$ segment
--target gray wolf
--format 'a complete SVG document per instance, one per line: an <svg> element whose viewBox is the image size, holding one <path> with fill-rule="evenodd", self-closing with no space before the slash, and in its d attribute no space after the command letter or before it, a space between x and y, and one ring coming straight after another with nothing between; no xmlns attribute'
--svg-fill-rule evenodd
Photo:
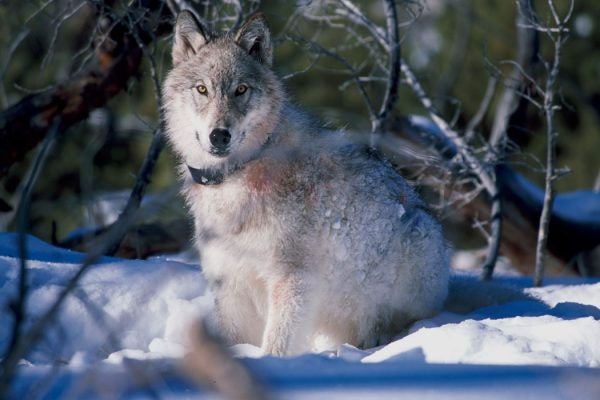
<svg viewBox="0 0 600 400"><path fill-rule="evenodd" d="M353 143L344 133L327 131L291 105L272 67L273 56L269 30L261 13L251 17L235 32L216 34L208 31L187 11L177 17L172 53L173 67L166 77L163 89L165 126L169 142L179 158L184 195L195 222L195 240L200 251L201 267L214 295L221 332L231 343L250 343L261 347L265 354L288 355L307 351L333 349L344 343L366 347L383 344L413 321L434 315L444 303L448 288L448 250L439 225L410 185L380 156L360 143Z"/></svg>

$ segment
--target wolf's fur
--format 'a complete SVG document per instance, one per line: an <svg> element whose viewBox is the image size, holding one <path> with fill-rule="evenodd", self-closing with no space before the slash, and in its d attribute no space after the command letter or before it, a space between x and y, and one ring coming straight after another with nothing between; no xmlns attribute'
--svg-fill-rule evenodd
<svg viewBox="0 0 600 400"><path fill-rule="evenodd" d="M253 16L235 33L212 35L202 28L190 13L184 12L178 17L173 46L174 67L167 76L164 87L164 112L169 141L180 158L185 197L193 215L203 271L214 293L222 333L233 343L246 342L261 346L265 353L284 355L315 349L315 338L327 338L329 349L345 342L368 347L387 340L410 322L437 313L446 298L448 283L448 252L440 227L405 180L387 163L360 144L353 144L340 133L328 132L305 117L288 103L280 82L271 69L272 55L269 32L261 14ZM212 155L210 135L214 128L228 129L232 137L226 155ZM223 183L208 185L194 183L187 167L211 174L224 175ZM249 88L245 93L236 95L236 88L243 84ZM198 85L204 85L204 95L198 92Z"/></svg>

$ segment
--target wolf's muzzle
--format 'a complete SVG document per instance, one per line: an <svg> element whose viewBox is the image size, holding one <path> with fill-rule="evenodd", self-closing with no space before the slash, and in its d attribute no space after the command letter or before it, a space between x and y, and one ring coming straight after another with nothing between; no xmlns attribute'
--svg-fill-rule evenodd
<svg viewBox="0 0 600 400"><path fill-rule="evenodd" d="M227 129L217 128L210 133L209 137L211 145L211 153L218 156L226 156L229 152L229 145L231 141L231 134Z"/></svg>

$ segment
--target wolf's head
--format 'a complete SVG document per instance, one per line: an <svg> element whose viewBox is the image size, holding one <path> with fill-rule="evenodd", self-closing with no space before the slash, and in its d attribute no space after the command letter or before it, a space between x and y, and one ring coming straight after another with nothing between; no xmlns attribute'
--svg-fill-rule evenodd
<svg viewBox="0 0 600 400"><path fill-rule="evenodd" d="M235 32L220 35L209 33L190 12L184 11L178 16L175 28L172 54L174 67L168 74L163 88L164 110L168 138L183 162L194 168L209 169L225 169L234 167L250 159L261 151L278 121L282 106L283 94L279 81L271 70L272 50L269 31L262 13L253 15Z"/></svg>

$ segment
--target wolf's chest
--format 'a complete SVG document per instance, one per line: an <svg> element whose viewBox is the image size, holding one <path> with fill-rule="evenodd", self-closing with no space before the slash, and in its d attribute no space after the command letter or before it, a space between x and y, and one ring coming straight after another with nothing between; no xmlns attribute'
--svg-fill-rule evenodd
<svg viewBox="0 0 600 400"><path fill-rule="evenodd" d="M197 243L201 257L201 263L206 277L211 281L229 280L233 276L255 276L265 270L265 266L273 264L280 232L277 219L263 196L256 196L247 190L236 185L229 184L218 188L202 188L188 193L188 201L194 217Z"/></svg>
<svg viewBox="0 0 600 400"><path fill-rule="evenodd" d="M291 227L289 218L282 217L280 201L267 192L258 192L248 187L247 180L239 179L233 179L215 187L189 187L186 197L194 218L196 237L196 242L201 253L208 256L210 260L216 262L222 257L228 258L229 265L236 259L251 258L244 264L253 264L255 259L269 259L273 257L282 238Z"/></svg>

